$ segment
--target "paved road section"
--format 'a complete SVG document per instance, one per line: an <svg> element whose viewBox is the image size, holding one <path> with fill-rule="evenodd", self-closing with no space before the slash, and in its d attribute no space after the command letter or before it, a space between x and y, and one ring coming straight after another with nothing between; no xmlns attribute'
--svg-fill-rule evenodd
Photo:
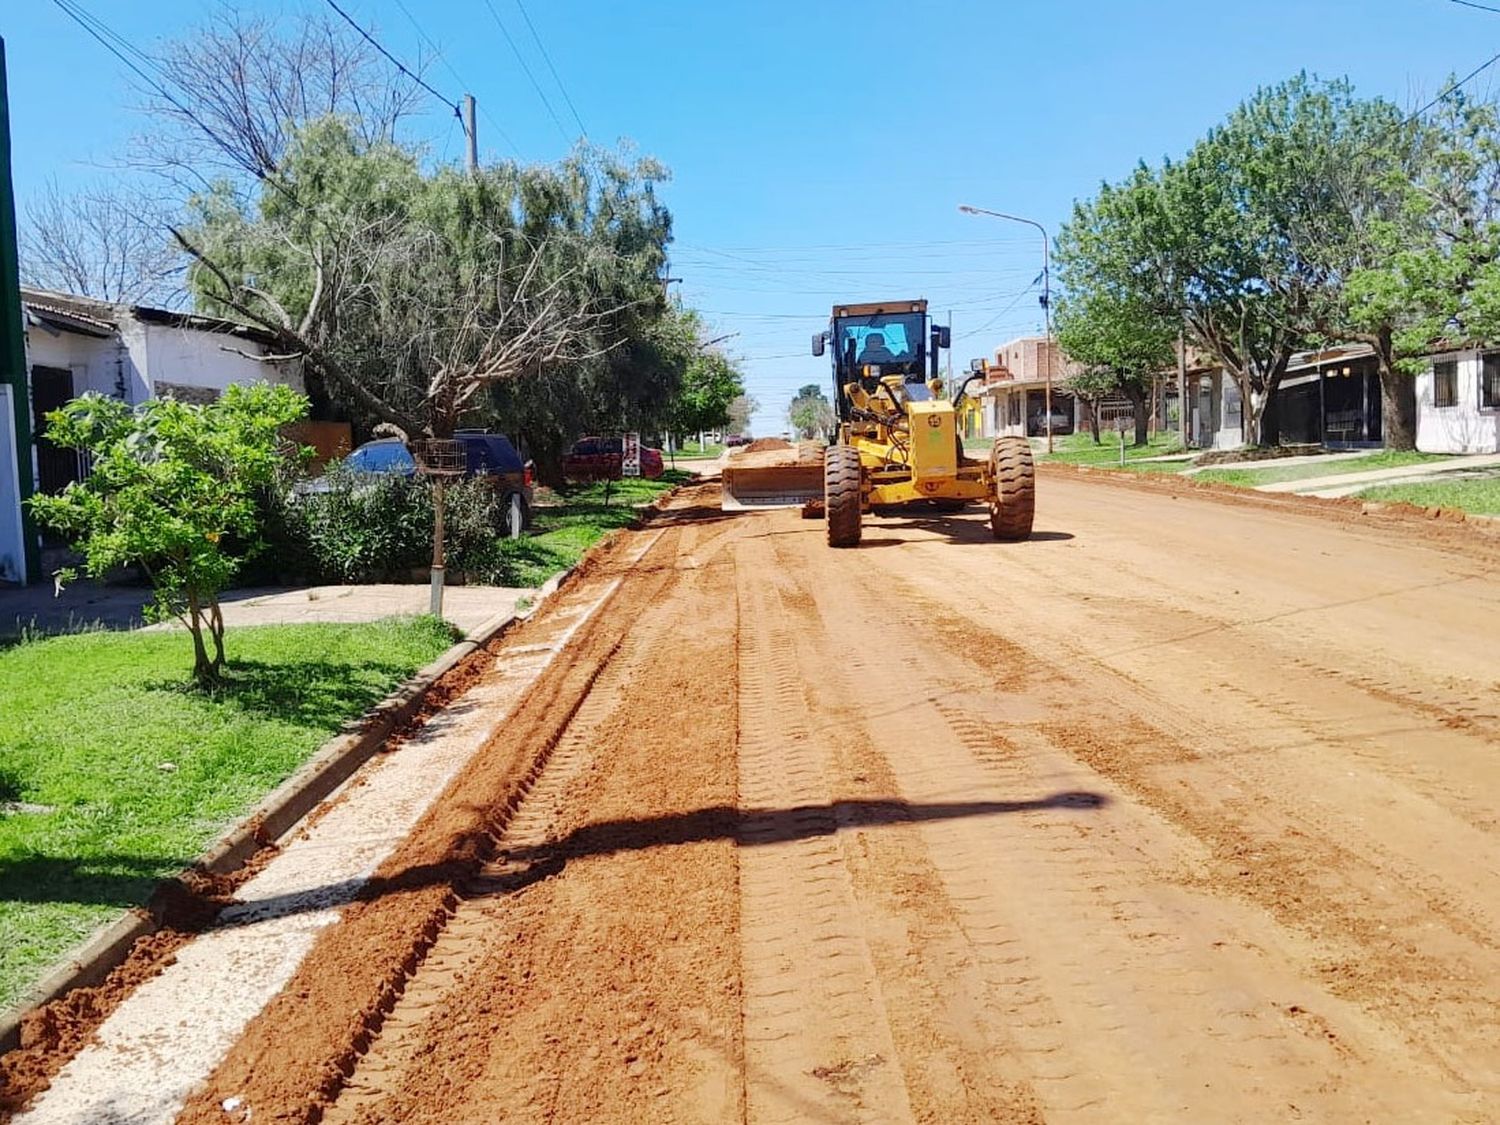
<svg viewBox="0 0 1500 1125"><path fill-rule="evenodd" d="M628 535L569 588L576 603L619 583L351 903L312 936L296 967L189 1097L178 1121L492 1122L675 1121L1489 1121L1500 1117L1500 652L1497 555L1307 514L1044 475L1035 537L996 545L979 516L871 519L860 550L829 551L820 524L785 511L723 517L707 488L687 492L645 535ZM511 637L512 661L559 637L546 611Z"/></svg>

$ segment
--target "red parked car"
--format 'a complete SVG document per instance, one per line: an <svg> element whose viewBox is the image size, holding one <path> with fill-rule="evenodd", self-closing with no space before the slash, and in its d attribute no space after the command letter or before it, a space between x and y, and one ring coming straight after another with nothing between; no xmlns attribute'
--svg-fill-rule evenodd
<svg viewBox="0 0 1500 1125"><path fill-rule="evenodd" d="M586 437L577 441L563 459L563 472L566 479L576 482L618 480L622 478L623 439L619 437ZM641 474L644 478L653 479L661 477L665 469L661 450L642 446L640 450Z"/></svg>

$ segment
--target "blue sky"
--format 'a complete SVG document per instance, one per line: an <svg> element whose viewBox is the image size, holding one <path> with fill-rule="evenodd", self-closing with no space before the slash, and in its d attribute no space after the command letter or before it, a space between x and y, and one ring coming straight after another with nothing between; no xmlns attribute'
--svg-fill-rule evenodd
<svg viewBox="0 0 1500 1125"><path fill-rule="evenodd" d="M1413 105L1500 50L1500 16L1437 0L1266 0L1253 4L1190 2L790 3L521 0L564 86L559 90L515 0L340 0L404 60L440 49L427 77L449 99L471 91L480 100L480 147L486 154L546 161L566 153L577 132L568 98L595 143L627 139L674 170L664 194L675 215L672 275L745 363L761 435L784 429L786 405L798 385L826 381L826 361L811 358L807 344L835 301L926 296L940 317L952 309L956 367L1042 322L1032 281L1040 270L1040 240L1031 228L958 214L960 202L1031 216L1053 229L1102 178L1118 178L1138 159L1179 153L1254 89L1302 70L1351 77L1359 90ZM7 44L16 182L22 203L52 176L64 185L100 179L136 125L123 67L47 0L7 0L0 21ZM83 0L86 8L143 49L190 26L202 0ZM463 137L446 108L436 104L418 129L438 156L461 157ZM315 0L244 1L256 10L292 11ZM505 38L507 30L536 81L534 87Z"/></svg>

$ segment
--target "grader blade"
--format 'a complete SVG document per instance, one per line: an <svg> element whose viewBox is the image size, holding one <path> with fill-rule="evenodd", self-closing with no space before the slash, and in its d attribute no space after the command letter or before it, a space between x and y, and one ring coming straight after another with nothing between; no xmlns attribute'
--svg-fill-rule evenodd
<svg viewBox="0 0 1500 1125"><path fill-rule="evenodd" d="M721 471L721 509L728 511L792 507L801 508L823 498L823 447L815 443L804 443L798 446L782 443L776 446L756 448L754 444L744 452L731 456Z"/></svg>

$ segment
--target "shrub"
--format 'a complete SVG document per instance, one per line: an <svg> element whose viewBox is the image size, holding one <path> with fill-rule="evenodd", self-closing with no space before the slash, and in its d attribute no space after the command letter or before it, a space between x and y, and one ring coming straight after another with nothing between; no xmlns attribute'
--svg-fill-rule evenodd
<svg viewBox="0 0 1500 1125"><path fill-rule="evenodd" d="M427 480L390 475L370 476L350 473L339 464L329 467L318 492L300 492L289 473L265 500L267 536L276 547L266 558L274 565L262 576L281 579L295 577L314 582L361 583L408 580L411 571L430 564L434 515L432 487ZM446 563L451 571L470 571L491 556L502 522L501 506L492 488L480 480L466 479L446 484L445 523Z"/></svg>

